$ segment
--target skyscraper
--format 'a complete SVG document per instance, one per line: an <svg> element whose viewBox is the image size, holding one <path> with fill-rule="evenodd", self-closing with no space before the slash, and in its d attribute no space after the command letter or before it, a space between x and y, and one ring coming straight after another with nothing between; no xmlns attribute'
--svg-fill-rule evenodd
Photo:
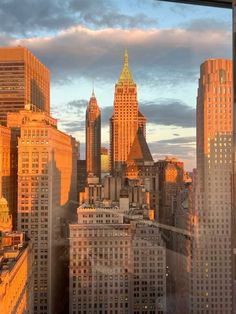
<svg viewBox="0 0 236 314"><path fill-rule="evenodd" d="M66 256L65 252L66 240L66 220L73 218L73 207L77 200L76 182L77 178L77 160L78 148L75 139L62 132L57 129L57 121L44 112L34 112L30 110L23 110L16 113L8 113L8 124L10 128L19 128L18 147L18 171L17 175L18 187L17 222L18 230L24 232L29 236L33 243L34 267L34 312L39 314L58 313L63 301L66 296L65 292L67 279L65 270L66 266L65 261ZM60 286L57 282L61 282Z"/></svg>
<svg viewBox="0 0 236 314"><path fill-rule="evenodd" d="M232 252L231 229L231 197L232 153L231 149L232 141L232 63L230 60L218 59L211 59L206 61L201 66L197 102L197 183L195 201L196 199L195 208L198 221L194 227L193 256L191 270L191 313L223 313L228 314L232 313Z"/></svg>
<svg viewBox="0 0 236 314"><path fill-rule="evenodd" d="M92 173L100 178L101 174L101 163L100 159L101 143L101 116L100 112L95 95L93 90L92 95L88 104L86 112L86 168L87 174Z"/></svg>
<svg viewBox="0 0 236 314"><path fill-rule="evenodd" d="M6 118L7 112L15 112L24 109L25 105L30 105L35 110L41 110L49 113L50 108L49 89L49 71L27 48L18 46L19 47L0 47L0 123L6 124Z"/></svg>
<svg viewBox="0 0 236 314"><path fill-rule="evenodd" d="M124 53L124 58L123 67L120 74L118 81L115 86L114 103L113 112L112 116L110 120L110 147L111 169L113 173L121 171L124 164L127 159L129 153L138 129L139 128L141 129L143 134L145 135L146 120L144 116L138 111L138 106L136 84L133 79L128 66L128 54L126 49Z"/></svg>

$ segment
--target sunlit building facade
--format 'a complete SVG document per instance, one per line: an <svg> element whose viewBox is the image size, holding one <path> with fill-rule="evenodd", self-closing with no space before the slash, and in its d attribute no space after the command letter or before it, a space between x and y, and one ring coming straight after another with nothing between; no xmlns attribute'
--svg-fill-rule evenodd
<svg viewBox="0 0 236 314"><path fill-rule="evenodd" d="M56 313L66 298L66 278L63 276L67 273L64 269L65 267L66 223L67 219L73 219L73 209L77 203L77 190L76 192L77 169L76 171L78 154L77 143L73 138L58 130L56 120L47 115L45 112L35 112L28 110L24 110L17 113L8 113L8 123L13 128L14 126L20 130L20 135L18 139L18 195L17 218L18 230L24 232L29 236L33 243L34 265L34 312L39 314ZM61 281L61 285L57 284Z"/></svg>
<svg viewBox="0 0 236 314"><path fill-rule="evenodd" d="M101 115L94 92L93 92L87 107L86 114L86 168L87 174L91 173L96 176L100 178L101 174L101 163L100 159L101 143Z"/></svg>
<svg viewBox="0 0 236 314"><path fill-rule="evenodd" d="M30 104L33 110L38 110L45 111L49 113L50 109L49 83L50 81L48 69L26 48L18 46L19 47L0 47L0 123L6 125L7 116L7 112L15 112L24 109L25 106Z"/></svg>
<svg viewBox="0 0 236 314"><path fill-rule="evenodd" d="M0 313L4 314L15 313L13 314L33 313L33 282L32 278L33 262L32 248L31 241L25 241L24 233L16 231L12 231L12 217L9 211L8 204L5 198L1 198L0 201Z"/></svg>
<svg viewBox="0 0 236 314"><path fill-rule="evenodd" d="M128 217L123 215L122 211L117 207L91 207L84 205L78 208L78 222L70 225L70 265L69 269L70 277L70 314L89 313L94 314L105 313L113 314L117 313L124 314L140 314L144 313L155 314L162 314L166 313L166 272L165 245L158 228L149 224L150 221L145 221L140 217L136 220L132 216Z"/></svg>
<svg viewBox="0 0 236 314"><path fill-rule="evenodd" d="M146 120L144 116L139 112L138 108L137 93L136 84L133 79L128 66L128 54L125 49L123 67L120 74L118 81L115 86L114 103L113 112L112 116L110 120L110 155L111 169L113 173L120 172L127 158L137 132L138 128L140 128L145 137L146 124Z"/></svg>
<svg viewBox="0 0 236 314"><path fill-rule="evenodd" d="M212 59L205 61L201 66L197 102L197 177L195 201L195 208L197 219L194 228L193 254L191 274L191 313L211 313L218 314L223 313L227 314L232 313L232 252L231 229L231 189L232 167L232 153L231 149L232 141L232 63L230 60L218 59Z"/></svg>
<svg viewBox="0 0 236 314"><path fill-rule="evenodd" d="M6 127L0 125L0 197L4 197L7 201L11 211L14 209L12 208L13 202L13 196L11 182L12 178L11 177L11 166L10 162L11 148L11 138L10 129Z"/></svg>
<svg viewBox="0 0 236 314"><path fill-rule="evenodd" d="M108 174L110 169L109 166L109 158L108 149L104 147L101 147L101 172L103 175Z"/></svg>

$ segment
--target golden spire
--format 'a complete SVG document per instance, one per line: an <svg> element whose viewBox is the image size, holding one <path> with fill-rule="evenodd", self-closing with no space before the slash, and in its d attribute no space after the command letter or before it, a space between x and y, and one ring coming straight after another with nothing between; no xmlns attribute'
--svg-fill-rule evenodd
<svg viewBox="0 0 236 314"><path fill-rule="evenodd" d="M124 63L123 67L127 67L128 69L128 53L126 48L125 47L124 54L124 61L123 65Z"/></svg>
<svg viewBox="0 0 236 314"><path fill-rule="evenodd" d="M130 84L134 84L134 82L131 74L129 70L128 63L128 53L126 47L124 51L124 56L123 67L120 74L118 81L118 84L123 84L125 82Z"/></svg>

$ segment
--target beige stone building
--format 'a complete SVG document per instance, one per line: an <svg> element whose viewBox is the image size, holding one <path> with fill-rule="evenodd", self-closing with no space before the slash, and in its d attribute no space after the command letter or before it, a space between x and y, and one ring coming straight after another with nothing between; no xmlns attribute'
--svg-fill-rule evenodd
<svg viewBox="0 0 236 314"><path fill-rule="evenodd" d="M166 248L159 229L148 220L144 220L140 214L135 214L133 210L131 215L124 214L124 212L117 207L107 207L102 205L99 207L92 207L84 205L78 208L78 222L70 225L70 265L69 269L70 279L70 314L78 314L87 313L95 314L102 313L113 314L117 313L122 314L139 314L143 313L156 314L166 314L166 265L165 252Z"/></svg>
<svg viewBox="0 0 236 314"><path fill-rule="evenodd" d="M31 238L33 245L33 252L35 260L34 265L34 313L44 314L51 313L56 313L65 300L67 294L64 290L66 286L66 268L65 264L66 256L65 250L66 240L66 225L67 219L73 219L74 214L73 209L77 200L76 182L77 178L76 175L77 157L78 151L75 139L58 130L56 120L52 118L45 112L34 112L30 110L24 110L17 113L8 113L8 126L19 130L18 145L18 193L17 220L18 230L25 232ZM59 281L62 285L57 285Z"/></svg>

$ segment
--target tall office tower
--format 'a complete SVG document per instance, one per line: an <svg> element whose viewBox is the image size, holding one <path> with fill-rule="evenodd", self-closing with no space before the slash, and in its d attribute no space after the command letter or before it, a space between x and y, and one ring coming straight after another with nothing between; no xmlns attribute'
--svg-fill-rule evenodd
<svg viewBox="0 0 236 314"><path fill-rule="evenodd" d="M120 74L118 81L115 86L114 103L113 112L112 116L110 120L110 155L111 169L113 173L120 172L127 158L137 132L138 128L141 128L143 135L145 136L146 119L144 117L138 110L138 106L136 86L135 82L134 82L128 66L128 54L125 49L123 67Z"/></svg>
<svg viewBox="0 0 236 314"><path fill-rule="evenodd" d="M65 290L68 282L66 267L66 223L67 219L73 218L73 210L77 200L76 182L78 146L76 142L73 138L58 130L56 120L52 118L45 112L35 112L28 110L24 110L17 113L8 113L8 125L12 128L17 128L21 131L18 140L18 205L17 210L18 226L18 230L26 233L33 242L33 252L35 261L34 266L34 313L41 314L56 313L60 313L64 299L67 295Z"/></svg>
<svg viewBox="0 0 236 314"><path fill-rule="evenodd" d="M100 178L101 174L101 163L100 159L101 143L101 116L100 112L94 92L93 92L87 107L86 114L86 167L87 175L91 173Z"/></svg>
<svg viewBox="0 0 236 314"><path fill-rule="evenodd" d="M81 313L95 314L104 313L121 313L126 314L157 313L162 314L166 313L166 273L165 246L158 227L150 225L150 221L145 222L139 215L137 221L135 218L124 216L122 211L117 207L90 207L85 205L78 208L78 222L69 225L70 231L70 266L69 270L70 276L70 288L69 292L70 296L70 314Z"/></svg>
<svg viewBox="0 0 236 314"><path fill-rule="evenodd" d="M176 158L171 158L167 157L163 160L158 160L155 164L158 170L159 176L159 207L157 219L160 223L162 223L170 225L174 225L174 220L175 212L177 208L177 203L178 193L185 188L184 183L184 173L183 162L178 161Z"/></svg>
<svg viewBox="0 0 236 314"><path fill-rule="evenodd" d="M232 141L232 63L230 60L218 59L211 59L206 61L201 66L197 102L197 175L196 198L196 205L195 209L198 216L198 222L194 227L193 256L191 274L191 313L221 313L228 314L232 313L232 261L231 220L231 188L232 166L232 153L231 149Z"/></svg>
<svg viewBox="0 0 236 314"><path fill-rule="evenodd" d="M41 110L49 113L50 109L49 82L50 84L49 71L27 48L18 46L19 47L0 47L0 124L6 124L7 112L16 112L25 108L25 106L30 104L33 110Z"/></svg>

